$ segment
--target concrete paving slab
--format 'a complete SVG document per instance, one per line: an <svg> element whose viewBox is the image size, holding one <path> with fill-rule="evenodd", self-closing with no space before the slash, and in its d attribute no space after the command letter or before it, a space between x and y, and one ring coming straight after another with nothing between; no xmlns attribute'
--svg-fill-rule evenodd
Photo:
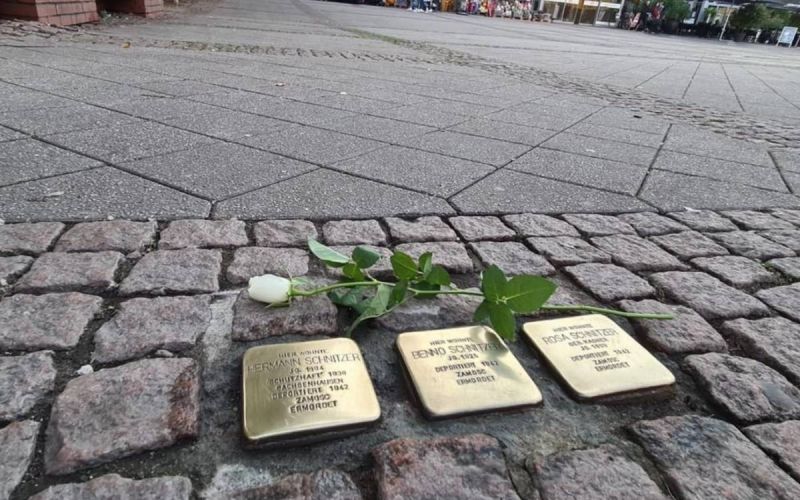
<svg viewBox="0 0 800 500"><path fill-rule="evenodd" d="M113 163L129 161L186 149L205 143L212 143L213 139L167 126L151 122L141 123L122 124L106 128L65 133L46 136L45 139L53 143L78 152Z"/></svg>
<svg viewBox="0 0 800 500"><path fill-rule="evenodd" d="M579 154L592 157L645 166L649 166L656 154L657 149L592 137L577 135L570 132L564 132L542 143L541 147Z"/></svg>
<svg viewBox="0 0 800 500"><path fill-rule="evenodd" d="M176 188L208 200L221 200L263 187L300 174L313 170L316 166L237 144L225 143L214 143L182 151L121 164L125 170Z"/></svg>
<svg viewBox="0 0 800 500"><path fill-rule="evenodd" d="M114 126L119 124L135 122L136 118L93 106L80 104L55 108L42 108L0 113L0 123L29 134L41 136L57 133Z"/></svg>
<svg viewBox="0 0 800 500"><path fill-rule="evenodd" d="M351 158L367 152L388 146L386 144L353 136L311 127L302 126L278 131L273 133L249 137L242 137L237 141L251 146L301 160L321 164L331 164L341 160Z"/></svg>
<svg viewBox="0 0 800 500"><path fill-rule="evenodd" d="M794 196L732 183L663 171L653 171L646 180L640 196L642 200L650 203L664 211L675 211L690 208L730 209L735 208L755 209L777 207L800 207L800 198Z"/></svg>
<svg viewBox="0 0 800 500"><path fill-rule="evenodd" d="M656 159L653 168L688 174L701 176L724 181L778 191L787 192L786 185L777 169L743 163L722 160L706 157L667 151L661 151Z"/></svg>
<svg viewBox="0 0 800 500"><path fill-rule="evenodd" d="M415 138L403 138L400 142L405 145L433 152L479 162L499 167L518 157L529 150L529 146L480 137L466 135L448 131L439 131Z"/></svg>
<svg viewBox="0 0 800 500"><path fill-rule="evenodd" d="M0 185L8 185L30 180L87 169L100 166L101 162L34 139L22 139L2 144L0 148Z"/></svg>
<svg viewBox="0 0 800 500"><path fill-rule="evenodd" d="M664 149L732 161L764 166L773 166L772 160L767 153L767 147L740 140L725 137L721 135L684 124L676 124L671 128L664 145Z"/></svg>
<svg viewBox="0 0 800 500"><path fill-rule="evenodd" d="M456 208L465 213L504 213L520 211L546 213L582 212L627 212L652 210L651 206L634 197L590 188L507 170L502 170L492 174L466 190L453 197L452 201Z"/></svg>
<svg viewBox="0 0 800 500"><path fill-rule="evenodd" d="M0 219L10 222L33 220L60 221L75 221L103 219L109 217L143 220L151 218L203 218L209 216L210 204L203 200L110 167L96 169L37 180L0 188Z"/></svg>
<svg viewBox="0 0 800 500"><path fill-rule="evenodd" d="M370 152L360 156L332 164L331 168L401 187L407 186L437 196L448 197L458 192L494 171L491 166L453 157L397 146L391 146Z"/></svg>
<svg viewBox="0 0 800 500"><path fill-rule="evenodd" d="M595 187L635 196L647 173L646 167L543 148L537 148L515 160L506 167L510 169L533 174L553 179L590 187Z"/></svg>
<svg viewBox="0 0 800 500"><path fill-rule="evenodd" d="M320 169L292 179L223 201L216 205L213 217L218 218L236 217L244 219L269 218L302 218L325 219L346 217L352 213L358 213L366 217L400 216L426 214L449 215L455 212L446 200L324 169Z"/></svg>

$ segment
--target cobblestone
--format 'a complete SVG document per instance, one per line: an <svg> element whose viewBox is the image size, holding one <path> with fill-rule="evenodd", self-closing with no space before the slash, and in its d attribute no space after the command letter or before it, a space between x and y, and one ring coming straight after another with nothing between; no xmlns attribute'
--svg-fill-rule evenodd
<svg viewBox="0 0 800 500"><path fill-rule="evenodd" d="M503 453L497 440L486 435L475 434L471 435L420 440L406 439L397 439L381 445L373 450L378 488L378 496L383 499L425 498L433 492L445 492L451 498L519 499L509 478Z"/></svg>
<svg viewBox="0 0 800 500"><path fill-rule="evenodd" d="M540 238L528 238L527 241L536 251L542 254L549 260L559 266L566 266L587 263L610 263L612 259L610 255L579 238L566 236L556 236L558 237Z"/></svg>
<svg viewBox="0 0 800 500"><path fill-rule="evenodd" d="M184 477L170 476L150 478L139 480L128 479L116 474L107 474L83 483L66 483L52 486L33 496L28 500L78 500L83 499L100 500L116 498L122 499L171 500L189 500L192 492L192 485L190 480Z"/></svg>
<svg viewBox="0 0 800 500"><path fill-rule="evenodd" d="M732 319L740 317L763 316L770 314L765 305L752 297L723 283L714 277L698 272L666 272L652 275L650 279L652 283L669 297L676 301L693 309L706 319Z"/></svg>
<svg viewBox="0 0 800 500"><path fill-rule="evenodd" d="M774 309L788 317L796 321L800 321L800 282L795 284L768 289L757 292L756 296Z"/></svg>
<svg viewBox="0 0 800 500"><path fill-rule="evenodd" d="M128 276L122 281L119 291L121 295L147 294L160 295L175 293L208 293L220 290L218 278L221 268L222 257L218 250L183 249L184 250L159 250L146 254L133 268Z"/></svg>
<svg viewBox="0 0 800 500"><path fill-rule="evenodd" d="M44 253L33 263L29 271L21 277L15 286L15 291L27 293L38 293L76 291L95 293L108 291L116 286L115 276L119 267L125 260L124 256L117 252L69 253Z"/></svg>
<svg viewBox="0 0 800 500"><path fill-rule="evenodd" d="M597 448L555 453L546 457L535 464L532 471L536 478L542 500L568 499L603 500L611 498L622 500L666 500L668 497L662 493L656 484L638 464L630 460L615 446L605 445Z"/></svg>
<svg viewBox="0 0 800 500"><path fill-rule="evenodd" d="M418 259L420 255L426 252L433 252L433 263L441 265L449 271L455 273L466 273L471 272L475 269L473 263L463 244L454 242L430 242L428 243L408 243L397 245L396 250L409 254L414 258Z"/></svg>
<svg viewBox="0 0 800 500"><path fill-rule="evenodd" d="M619 306L626 311L643 313L650 312L671 314L675 317L669 321L657 320L631 320L640 334L648 345L660 351L672 354L683 354L727 351L727 345L723 337L707 322L699 315L691 309L684 306L667 305L654 300L631 301L626 300L620 302Z"/></svg>
<svg viewBox="0 0 800 500"><path fill-rule="evenodd" d="M55 248L55 252L82 252L115 251L124 253L141 252L154 243L157 227L155 221L145 222L137 222L125 220L89 222L78 224L66 231L57 242Z"/></svg>
<svg viewBox="0 0 800 500"><path fill-rule="evenodd" d="M364 244L379 245L385 245L387 242L386 235L377 220L342 220L340 221L331 221L324 224L322 230L326 242L330 245L359 245Z"/></svg>
<svg viewBox="0 0 800 500"><path fill-rule="evenodd" d="M93 360L102 363L121 361L145 356L160 349L164 349L174 353L193 348L208 326L211 318L209 306L211 299L207 296L186 297L135 298L122 303L117 314L100 328L94 336L95 349L93 355Z"/></svg>
<svg viewBox="0 0 800 500"><path fill-rule="evenodd" d="M741 231L735 231L733 232L717 233L709 235L733 253L757 260L767 260L780 257L791 257L796 255L791 249L773 242L753 232Z"/></svg>
<svg viewBox="0 0 800 500"><path fill-rule="evenodd" d="M199 378L197 366L192 359L149 359L132 362L118 367L105 369L70 380L54 404L47 432L44 460L46 472L55 475L66 474L88 467L144 451L167 447L182 439L196 437L199 431Z"/></svg>
<svg viewBox="0 0 800 500"><path fill-rule="evenodd" d="M243 221L235 220L178 220L172 222L162 231L159 243L159 249L166 250L172 250L186 248L212 248L244 246L248 244L248 239Z"/></svg>
<svg viewBox="0 0 800 500"><path fill-rule="evenodd" d="M614 216L607 215L587 214L569 214L564 216L565 220L577 228L580 232L589 237L598 236L605 236L617 234L636 234L634 228L629 224Z"/></svg>
<svg viewBox="0 0 800 500"><path fill-rule="evenodd" d="M431 330L471 324L474 313L481 301L475 297L471 297L451 295L446 295L427 300L419 300L411 301L399 307L389 314L376 319L376 323L379 327L398 332L421 330Z"/></svg>
<svg viewBox="0 0 800 500"><path fill-rule="evenodd" d="M742 228L746 230L774 230L795 229L795 227L790 223L767 213L748 210L740 210L736 211L725 211L721 214L731 219Z"/></svg>
<svg viewBox="0 0 800 500"><path fill-rule="evenodd" d="M687 260L699 257L707 257L728 255L729 251L712 240L700 233L692 231L683 232L652 237L651 240L655 242L678 257Z"/></svg>
<svg viewBox="0 0 800 500"><path fill-rule="evenodd" d="M737 288L746 289L753 289L775 282L775 276L766 269L761 263L739 256L719 256L721 257L697 258L692 260L692 264L702 270L712 274L726 283Z"/></svg>
<svg viewBox="0 0 800 500"><path fill-rule="evenodd" d="M580 235L576 229L571 225L559 219L545 215L537 214L504 215L503 220L513 228L519 235L527 237L543 237L566 236L578 237Z"/></svg>
<svg viewBox="0 0 800 500"><path fill-rule="evenodd" d="M688 355L685 360L686 368L712 400L739 422L748 423L757 423L763 421L780 421L800 417L800 390L792 385L783 375L756 360L718 353Z"/></svg>
<svg viewBox="0 0 800 500"><path fill-rule="evenodd" d="M778 244L785 246L795 252L800 252L800 230L779 230L763 231L758 234Z"/></svg>
<svg viewBox="0 0 800 500"><path fill-rule="evenodd" d="M10 224L0 225L0 252L9 253L38 254L46 252L52 245L58 236L64 230L65 225L58 222L39 222L37 223L32 223Z"/></svg>
<svg viewBox="0 0 800 500"><path fill-rule="evenodd" d="M800 336L800 325L783 318L764 318L757 320L746 320L742 319L725 322L722 327L724 332L737 343L748 356L762 362L780 372L796 385L800 385L800 347L796 341Z"/></svg>
<svg viewBox="0 0 800 500"><path fill-rule="evenodd" d="M402 243L409 242L452 241L459 240L456 234L440 217L422 217L412 220L406 220L392 217L384 219L387 225L391 236L394 240Z"/></svg>
<svg viewBox="0 0 800 500"><path fill-rule="evenodd" d="M640 237L626 234L592 238L591 242L596 246L610 255L614 263L633 271L653 271L684 270L689 268L677 259L654 244Z"/></svg>
<svg viewBox="0 0 800 500"><path fill-rule="evenodd" d="M318 239L318 233L313 223L305 220L274 220L270 221L262 221L255 224L253 229L256 245L268 247L306 247L308 238Z"/></svg>
<svg viewBox="0 0 800 500"><path fill-rule="evenodd" d="M791 258L782 258L770 260L767 264L771 268L775 269L787 277L793 280L800 280L800 258L793 257Z"/></svg>
<svg viewBox="0 0 800 500"><path fill-rule="evenodd" d="M328 469L323 469L312 473L305 473L293 474L283 477L271 484L235 492L229 498L237 500L272 499L306 499L321 500L325 499L338 500L361 500L362 496L358 488L349 475L340 471Z"/></svg>
<svg viewBox="0 0 800 500"><path fill-rule="evenodd" d="M602 301L611 302L623 299L633 299L649 297L655 295L655 290L648 282L623 268L610 264L587 263L564 268L564 271L579 283L585 289Z"/></svg>
<svg viewBox="0 0 800 500"><path fill-rule="evenodd" d="M277 336L293 334L308 335L334 335L337 331L337 309L327 296L318 296L306 298L299 298L294 301L291 307L267 309L265 304L251 300L246 290L242 290L239 295L234 306L234 313L231 337L235 340L244 341L257 340Z"/></svg>
<svg viewBox="0 0 800 500"><path fill-rule="evenodd" d="M638 212L640 213L619 214L618 218L634 227L638 234L645 237L685 231L689 229L684 225L670 218L651 212Z"/></svg>
<svg viewBox="0 0 800 500"><path fill-rule="evenodd" d="M691 210L693 211L675 212L669 213L668 215L695 230L703 232L717 232L734 231L738 229L736 225L728 219L712 211L704 210Z"/></svg>
<svg viewBox="0 0 800 500"><path fill-rule="evenodd" d="M555 273L555 268L543 257L528 250L523 244L516 242L475 242L470 245L484 265L497 265L509 276L524 274L529 274L545 276Z"/></svg>
<svg viewBox="0 0 800 500"><path fill-rule="evenodd" d="M14 280L26 272L30 267L34 260L32 257L24 256L13 256L9 257L0 257L0 286L3 286L3 283L7 284Z"/></svg>
<svg viewBox="0 0 800 500"><path fill-rule="evenodd" d="M743 429L743 433L769 455L777 459L777 462L797 480L800 479L800 421L788 421L780 423L770 423L754 425Z"/></svg>
<svg viewBox="0 0 800 500"><path fill-rule="evenodd" d="M41 351L21 356L0 356L0 421L6 421L18 419L29 414L35 406L44 400L53 389L56 375L52 351Z"/></svg>
<svg viewBox="0 0 800 500"><path fill-rule="evenodd" d="M730 492L733 498L770 498L789 500L800 495L800 486L778 467L756 446L731 424L711 418L691 415L666 417L658 420L642 421L632 424L631 429L635 437L665 475L671 491L679 498L698 500L717 497L723 492Z"/></svg>
<svg viewBox="0 0 800 500"><path fill-rule="evenodd" d="M39 422L31 420L13 422L0 430L0 469L0 498L10 498L12 493L22 479L33 459L36 445L36 441L40 426Z"/></svg>
<svg viewBox="0 0 800 500"><path fill-rule="evenodd" d="M504 224L500 218L493 216L459 216L448 219L450 223L465 241L500 240L506 240L514 237L515 231Z"/></svg>
<svg viewBox="0 0 800 500"><path fill-rule="evenodd" d="M233 285L246 284L251 277L266 274L276 274L282 276L290 276L294 277L306 275L309 269L309 255L306 250L295 248L280 248L246 247L237 249L234 254L234 258L227 270L227 278Z"/></svg>
<svg viewBox="0 0 800 500"><path fill-rule="evenodd" d="M101 298L80 293L72 292L40 295L19 294L3 299L0 303L0 349L23 350L29 351L43 349L65 350L75 346L91 320L100 310L102 303Z"/></svg>
<svg viewBox="0 0 800 500"><path fill-rule="evenodd" d="M800 210L782 209L776 209L772 210L772 214L779 218L787 221L792 223L800 228Z"/></svg>

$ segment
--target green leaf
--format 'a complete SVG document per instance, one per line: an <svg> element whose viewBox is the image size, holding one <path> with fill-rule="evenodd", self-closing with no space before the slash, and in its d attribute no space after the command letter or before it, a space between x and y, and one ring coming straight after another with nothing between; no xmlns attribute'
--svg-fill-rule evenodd
<svg viewBox="0 0 800 500"><path fill-rule="evenodd" d="M365 275L359 267L355 262L349 262L342 267L342 273L348 278L353 281L362 281L365 279Z"/></svg>
<svg viewBox="0 0 800 500"><path fill-rule="evenodd" d="M417 266L413 258L407 254L396 250L392 255L390 259L395 276L400 280L411 280L417 276Z"/></svg>
<svg viewBox="0 0 800 500"><path fill-rule="evenodd" d="M352 259L359 268L366 269L376 264L380 258L380 254L366 247L358 246L352 251Z"/></svg>
<svg viewBox="0 0 800 500"><path fill-rule="evenodd" d="M549 280L541 277L528 275L520 275L512 278L507 282L505 294L506 303L517 313L531 313L542 307L555 291L557 287L556 284Z"/></svg>
<svg viewBox="0 0 800 500"><path fill-rule="evenodd" d="M409 283L407 280L400 280L393 288L389 299L388 306L390 308L405 301Z"/></svg>
<svg viewBox="0 0 800 500"><path fill-rule="evenodd" d="M478 307L475 311L473 317L473 322L478 323L482 323L486 322L489 318L489 306L491 303L484 300Z"/></svg>
<svg viewBox="0 0 800 500"><path fill-rule="evenodd" d="M490 323L494 330L503 338L507 340L514 340L516 335L516 323L513 312L510 307L504 304L492 303L488 303L488 311Z"/></svg>
<svg viewBox="0 0 800 500"><path fill-rule="evenodd" d="M419 269L423 276L423 277L427 278L428 275L431 271L433 266L432 261L433 254L430 252L425 252L420 256L419 261Z"/></svg>
<svg viewBox="0 0 800 500"><path fill-rule="evenodd" d="M351 325L345 333L346 336L350 336L357 326L366 320L378 317L382 315L386 312L392 290L392 287L385 285L379 285L374 296L372 297L367 306Z"/></svg>
<svg viewBox="0 0 800 500"><path fill-rule="evenodd" d="M504 295L507 280L502 270L495 265L491 265L482 273L481 290L483 291L485 299L491 302L499 302Z"/></svg>
<svg viewBox="0 0 800 500"><path fill-rule="evenodd" d="M318 258L323 262L330 267L341 267L350 262L350 259L346 256L320 243L313 238L309 238L308 241L309 250Z"/></svg>
<svg viewBox="0 0 800 500"><path fill-rule="evenodd" d="M440 265L433 265L430 271L427 275L425 279L428 283L435 285L447 286L451 283L451 279L449 273Z"/></svg>

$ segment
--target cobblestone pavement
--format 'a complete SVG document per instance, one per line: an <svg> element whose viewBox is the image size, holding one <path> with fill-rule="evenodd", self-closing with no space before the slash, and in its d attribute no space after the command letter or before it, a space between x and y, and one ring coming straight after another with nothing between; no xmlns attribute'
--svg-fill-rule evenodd
<svg viewBox="0 0 800 500"><path fill-rule="evenodd" d="M120 23L77 30L0 30L0 218L10 222L100 220L110 217L133 219L306 217L316 220L407 215L668 211L686 208L755 209L800 206L800 126L800 65L789 49L622 32L618 30L437 14L419 15L402 10L301 0L287 2L230 0L197 11L177 12L160 21Z"/></svg>
<svg viewBox="0 0 800 500"><path fill-rule="evenodd" d="M800 149L798 63L788 50L645 35L614 30L433 14L301 0L286 2L231 0L163 18L72 30L0 28L0 380L0 498L98 498L119 492L133 498L714 498L799 498L800 476L800 256ZM615 306L630 311L672 311L675 321L619 322L674 373L678 381L672 397L610 405L577 403L530 348L519 341L510 347L543 392L544 405L532 409L432 422L425 419L405 388L393 342L396 332L469 323L475 303L450 297L406 307L355 332L382 406L383 420L370 431L308 447L270 451L245 449L240 428L240 362L249 346L336 336L349 320L325 298L270 312L250 301L240 288L254 274L272 273L331 279L304 249L310 235L342 250L367 243L384 255L375 273L388 273L391 247L418 254L429 248L462 286L474 285L483 267L494 262L509 272L550 275L560 286L551 303Z"/></svg>
<svg viewBox="0 0 800 500"><path fill-rule="evenodd" d="M800 493L800 347L800 210L778 209L767 211L682 211L660 215L652 213L476 216L334 220L319 224L306 220L180 220L162 223L121 220L76 223L46 222L0 225L0 478L0 498L105 498L111 492L133 498L638 498L797 498ZM249 346L336 336L348 321L324 296L286 309L266 309L252 302L239 286L250 275L273 272L322 280L330 278L304 247L310 235L338 248L367 243L385 254L393 247L416 253L430 249L462 286L474 285L481 269L492 262L512 272L548 275L561 286L550 303L618 306L629 311L660 311L676 313L676 320L619 322L676 375L674 394L613 405L579 403L573 400L540 358L520 340L510 347L543 392L544 404L533 409L438 421L427 421L406 390L394 346L394 332L445 327L469 322L476 304L452 296L409 305L356 332L384 413L380 424L360 434L310 446L271 451L246 449L241 438L239 373L242 355ZM387 263L379 262L376 273L387 272Z"/></svg>

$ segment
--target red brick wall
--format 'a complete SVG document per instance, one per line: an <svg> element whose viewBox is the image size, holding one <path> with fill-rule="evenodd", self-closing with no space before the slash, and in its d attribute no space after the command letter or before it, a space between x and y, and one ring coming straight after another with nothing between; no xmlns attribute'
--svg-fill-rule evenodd
<svg viewBox="0 0 800 500"><path fill-rule="evenodd" d="M72 25L98 21L99 17L95 0L0 0L0 17L6 17L40 21L47 24L60 25Z"/></svg>

